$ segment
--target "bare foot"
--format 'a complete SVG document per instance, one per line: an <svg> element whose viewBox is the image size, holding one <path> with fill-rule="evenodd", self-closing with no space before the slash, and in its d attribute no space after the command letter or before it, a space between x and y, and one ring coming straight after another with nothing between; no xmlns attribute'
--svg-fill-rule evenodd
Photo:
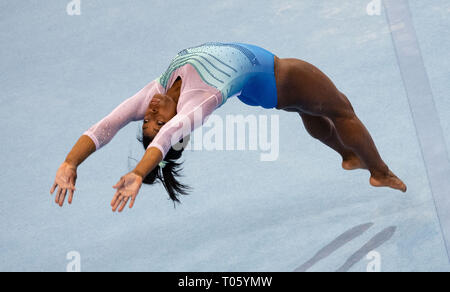
<svg viewBox="0 0 450 292"><path fill-rule="evenodd" d="M363 169L367 169L367 168L360 158L353 154L344 158L342 164L342 168L346 170Z"/></svg>
<svg viewBox="0 0 450 292"><path fill-rule="evenodd" d="M370 184L373 186L377 187L381 187L385 186L402 191L402 192L406 192L407 188L405 184L394 174L389 170L389 171L388 175L384 176L376 176L378 177L371 176L370 180Z"/></svg>

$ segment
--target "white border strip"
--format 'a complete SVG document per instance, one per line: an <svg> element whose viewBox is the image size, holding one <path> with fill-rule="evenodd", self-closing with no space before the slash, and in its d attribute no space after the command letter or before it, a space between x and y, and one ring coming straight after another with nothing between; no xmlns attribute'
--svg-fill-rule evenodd
<svg viewBox="0 0 450 292"><path fill-rule="evenodd" d="M434 100L429 80L421 53L407 0L384 0L385 7L398 62L407 96L422 154L430 186L437 212L449 259L450 241L450 165L446 145Z"/></svg>

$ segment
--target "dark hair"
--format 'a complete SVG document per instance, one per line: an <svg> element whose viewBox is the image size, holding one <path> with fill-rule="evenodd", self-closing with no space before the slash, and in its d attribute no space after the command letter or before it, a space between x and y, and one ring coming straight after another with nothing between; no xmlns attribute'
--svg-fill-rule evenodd
<svg viewBox="0 0 450 292"><path fill-rule="evenodd" d="M163 185L169 195L170 199L172 199L174 203L181 203L177 196L181 195L188 195L188 190L192 188L179 182L176 178L182 176L180 175L181 167L182 163L175 162L180 158L181 158L184 147L179 147L182 149L177 150L172 147L163 159L167 164L162 168L158 165L143 179L143 183L151 185L156 183L158 179ZM144 149L146 149L153 139L147 136L142 135L136 138L143 144ZM184 140L188 140L190 138L186 137ZM179 142L184 143L183 139Z"/></svg>

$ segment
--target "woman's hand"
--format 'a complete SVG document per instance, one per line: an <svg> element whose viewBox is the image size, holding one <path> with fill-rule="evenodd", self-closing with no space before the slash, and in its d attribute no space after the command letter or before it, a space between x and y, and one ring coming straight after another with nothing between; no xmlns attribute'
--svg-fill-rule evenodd
<svg viewBox="0 0 450 292"><path fill-rule="evenodd" d="M75 190L75 185L77 177L77 167L74 165L67 162L63 162L57 171L55 180L53 185L50 191L50 194L53 194L56 188L59 187L56 193L55 202L61 207L63 206L66 195L69 190L69 196L68 201L70 205L73 199L73 195Z"/></svg>
<svg viewBox="0 0 450 292"><path fill-rule="evenodd" d="M141 187L143 181L142 177L138 175L133 172L131 172L121 177L118 183L112 187L118 190L116 192L111 202L112 211L115 212L120 205L118 212L122 212L129 200L131 199L130 203L129 208L133 207L136 197Z"/></svg>

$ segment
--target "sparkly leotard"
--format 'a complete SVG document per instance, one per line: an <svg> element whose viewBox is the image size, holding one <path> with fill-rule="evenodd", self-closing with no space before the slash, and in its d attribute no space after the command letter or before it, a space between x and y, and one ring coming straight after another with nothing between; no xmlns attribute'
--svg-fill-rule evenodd
<svg viewBox="0 0 450 292"><path fill-rule="evenodd" d="M151 100L156 93L165 94L179 76L183 80L177 107L177 114L163 126L148 147L156 147L161 151L164 157L172 146L196 128L202 125L206 120L216 109L224 104L229 97L236 96L243 102L252 106L261 106L265 108L274 108L277 104L277 95L274 71L274 55L268 51L254 45L238 43L205 43L205 44L180 51L163 74L151 82L136 94L123 102L108 115L83 133L94 141L97 150L109 143L116 133L129 122L143 120Z"/></svg>

